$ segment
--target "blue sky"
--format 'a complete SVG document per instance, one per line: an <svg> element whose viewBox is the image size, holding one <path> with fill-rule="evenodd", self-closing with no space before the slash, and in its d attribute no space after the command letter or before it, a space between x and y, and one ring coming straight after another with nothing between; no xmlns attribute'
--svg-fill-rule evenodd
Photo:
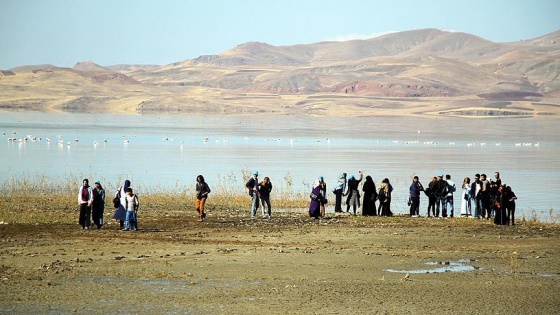
<svg viewBox="0 0 560 315"><path fill-rule="evenodd" d="M0 69L8 69L19 65L46 64L69 67L80 61L91 60L101 65L128 64L166 64L196 57L205 54L217 54L249 41L257 41L275 45L305 44L329 40L364 39L391 32L427 28L465 32L497 42L507 42L533 38L560 30L560 0L432 0L414 1L392 0L347 0L343 1L321 0L183 0L88 0L0 0Z"/></svg>

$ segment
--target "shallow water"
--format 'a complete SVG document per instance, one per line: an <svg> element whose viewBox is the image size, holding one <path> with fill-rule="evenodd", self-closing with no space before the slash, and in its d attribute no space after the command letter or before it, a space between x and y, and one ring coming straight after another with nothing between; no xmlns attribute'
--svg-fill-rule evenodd
<svg viewBox="0 0 560 315"><path fill-rule="evenodd" d="M56 179L83 177L102 180L110 191L125 178L131 179L134 187L146 190L151 187L170 189L193 187L197 174L203 174L211 187L226 184L243 189L243 172L260 171L261 177L268 176L276 187L290 187L297 191L307 191L315 178L323 175L330 190L341 172L356 174L361 170L378 184L386 176L394 187L392 208L395 213L408 213L406 202L412 176L417 175L426 187L430 177L440 173L450 174L459 188L465 176L473 177L475 173L485 173L491 177L495 171L500 171L504 182L512 187L517 196L517 218L534 216L543 221L556 221L560 204L555 195L555 188L560 186L560 142L558 121L553 119L499 118L489 119L385 117L364 117L342 118L331 117L174 115L138 115L0 112L0 129L3 139L0 148L1 181L14 177L30 177L43 176ZM8 138L23 138L29 135L41 138L35 141L8 141ZM461 197L459 191L455 195L455 215L459 214ZM424 214L428 198L422 197L420 214Z"/></svg>
<svg viewBox="0 0 560 315"><path fill-rule="evenodd" d="M461 272L472 271L476 268L468 264L471 261L463 259L458 261L442 263L440 262L427 262L426 265L430 266L429 268L409 270L404 270L386 269L383 271L394 273L417 274L433 273L456 272Z"/></svg>

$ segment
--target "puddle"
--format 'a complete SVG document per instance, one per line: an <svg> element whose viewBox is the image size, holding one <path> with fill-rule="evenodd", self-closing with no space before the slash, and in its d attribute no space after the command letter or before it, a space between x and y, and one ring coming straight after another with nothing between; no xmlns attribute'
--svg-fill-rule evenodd
<svg viewBox="0 0 560 315"><path fill-rule="evenodd" d="M433 273L456 272L461 272L472 271L476 269L476 268L468 264L471 261L467 259L463 259L458 261L444 262L428 262L424 264L432 267L423 269L407 270L384 269L385 272L400 273L416 274Z"/></svg>

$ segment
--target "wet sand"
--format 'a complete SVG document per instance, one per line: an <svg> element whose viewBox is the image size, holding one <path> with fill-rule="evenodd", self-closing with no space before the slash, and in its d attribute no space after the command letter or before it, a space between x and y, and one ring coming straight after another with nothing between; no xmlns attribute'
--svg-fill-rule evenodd
<svg viewBox="0 0 560 315"><path fill-rule="evenodd" d="M0 313L18 314L41 313L89 313L281 314L556 314L560 312L559 288L560 284L560 229L558 225L520 222L515 226L496 226L489 222L463 218L437 219L397 217L392 218L333 216L316 221L298 213L279 213L271 220L249 220L246 211L213 209L204 223L197 222L191 212L172 215L140 215L139 232L122 232L113 221L99 230L81 230L77 224L64 223L42 224L0 224Z"/></svg>

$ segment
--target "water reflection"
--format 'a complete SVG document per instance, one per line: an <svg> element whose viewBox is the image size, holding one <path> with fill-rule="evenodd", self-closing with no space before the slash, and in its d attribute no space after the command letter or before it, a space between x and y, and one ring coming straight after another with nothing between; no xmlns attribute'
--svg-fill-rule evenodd
<svg viewBox="0 0 560 315"><path fill-rule="evenodd" d="M444 262L428 262L424 264L434 267L424 269L404 270L386 269L383 271L394 273L417 274L433 273L456 272L461 272L472 271L476 269L476 268L468 264L471 261L467 259L462 259L462 260L451 262L448 261Z"/></svg>

